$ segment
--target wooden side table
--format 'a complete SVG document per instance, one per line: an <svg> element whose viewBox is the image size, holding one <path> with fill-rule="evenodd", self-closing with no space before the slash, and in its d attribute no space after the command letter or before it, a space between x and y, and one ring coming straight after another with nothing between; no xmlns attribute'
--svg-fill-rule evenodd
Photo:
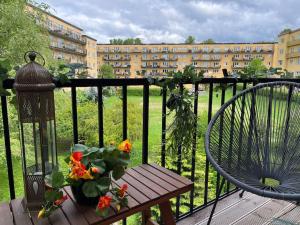
<svg viewBox="0 0 300 225"><path fill-rule="evenodd" d="M77 204L71 191L70 187L66 187L64 190L69 197L69 199L65 201L61 209L56 210L49 218L37 219L37 212L25 213L21 204L21 200L17 199L10 202L10 207L8 204L0 206L0 215L2 216L4 212L6 216L1 218L0 221L5 219L5 224L8 225L14 224L16 225L27 224L54 225L107 225L125 218L138 212L142 212L143 216L143 224L147 225L158 224L151 220L151 214L150 207L157 205L159 205L163 221L165 225L175 225L175 221L172 212L170 201L170 199L191 190L194 184L189 180L155 164L145 164L128 169L125 175L114 184L120 186L126 182L128 185L128 207L122 208L119 212L112 206L111 214L104 218L98 216L95 212L95 208L93 207L80 205Z"/></svg>

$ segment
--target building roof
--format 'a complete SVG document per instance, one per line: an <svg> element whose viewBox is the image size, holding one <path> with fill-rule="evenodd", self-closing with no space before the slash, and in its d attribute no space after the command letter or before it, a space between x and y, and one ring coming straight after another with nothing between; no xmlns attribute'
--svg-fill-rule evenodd
<svg viewBox="0 0 300 225"><path fill-rule="evenodd" d="M79 31L83 31L83 29L79 27L64 20L56 16L49 12L42 10L43 12L49 16L50 16L58 20L71 26L75 28L81 30ZM27 5L33 8L37 9L37 7L29 3L27 3ZM39 10L41 10L40 8Z"/></svg>
<svg viewBox="0 0 300 225"><path fill-rule="evenodd" d="M85 34L81 36L83 36L86 37L95 41L97 41L97 39L93 38L92 37Z"/></svg>
<svg viewBox="0 0 300 225"><path fill-rule="evenodd" d="M290 34L295 32L300 31L300 28L295 29L290 31L283 32L278 35L278 37L282 36L286 34Z"/></svg>
<svg viewBox="0 0 300 225"><path fill-rule="evenodd" d="M252 42L254 43L246 42L240 42L236 43L230 42L226 43L222 42L217 42L215 43L196 43L192 44L180 43L150 43L136 44L132 44L132 46L137 45L169 45L214 45L218 44L218 45L222 44L226 45L231 44L263 44L275 44L279 42ZM117 46L115 45L122 46L126 46L122 44L114 44L106 43L108 44L102 43L97 43L97 45L106 45ZM131 45L126 45L128 46L130 46Z"/></svg>

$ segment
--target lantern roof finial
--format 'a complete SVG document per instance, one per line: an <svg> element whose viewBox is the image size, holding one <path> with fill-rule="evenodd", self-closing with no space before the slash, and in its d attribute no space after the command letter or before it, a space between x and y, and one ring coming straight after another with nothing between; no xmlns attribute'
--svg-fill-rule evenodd
<svg viewBox="0 0 300 225"><path fill-rule="evenodd" d="M35 61L36 56L36 52L32 51L28 54L28 56L31 62Z"/></svg>

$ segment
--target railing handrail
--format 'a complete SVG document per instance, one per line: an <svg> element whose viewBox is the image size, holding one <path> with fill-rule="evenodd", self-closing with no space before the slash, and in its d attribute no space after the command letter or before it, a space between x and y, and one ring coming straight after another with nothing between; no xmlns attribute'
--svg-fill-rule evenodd
<svg viewBox="0 0 300 225"><path fill-rule="evenodd" d="M61 84L60 82L56 82L56 86L60 88L65 87L82 87L113 86L123 86L125 85L130 86L147 85L151 85L147 78L114 78L110 79L104 78L87 78L83 79L70 79L68 83ZM293 82L300 83L300 78L270 78L272 77L264 78L259 78L253 79L255 78L246 79L229 77L227 78L224 77L220 78L210 78L206 77L208 78L204 78L197 82L199 84L208 84L213 83L217 84L238 83L251 83L253 82L260 83L278 81L289 81ZM14 79L5 79L2 86L6 89L12 89L13 87ZM184 84L194 84L191 82L184 82Z"/></svg>

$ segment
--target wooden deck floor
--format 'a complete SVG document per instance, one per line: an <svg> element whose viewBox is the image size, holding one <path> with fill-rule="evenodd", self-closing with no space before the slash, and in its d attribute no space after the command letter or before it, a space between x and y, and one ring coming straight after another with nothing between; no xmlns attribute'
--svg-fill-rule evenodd
<svg viewBox="0 0 300 225"><path fill-rule="evenodd" d="M289 225L300 224L300 206L296 206L294 203L266 198L261 197L250 193L245 193L243 198L239 198L238 193L236 193L224 199L219 202L214 216L211 225L282 225ZM178 222L177 225L206 225L207 221L211 208L211 206L201 211L196 213L192 216L188 218Z"/></svg>

